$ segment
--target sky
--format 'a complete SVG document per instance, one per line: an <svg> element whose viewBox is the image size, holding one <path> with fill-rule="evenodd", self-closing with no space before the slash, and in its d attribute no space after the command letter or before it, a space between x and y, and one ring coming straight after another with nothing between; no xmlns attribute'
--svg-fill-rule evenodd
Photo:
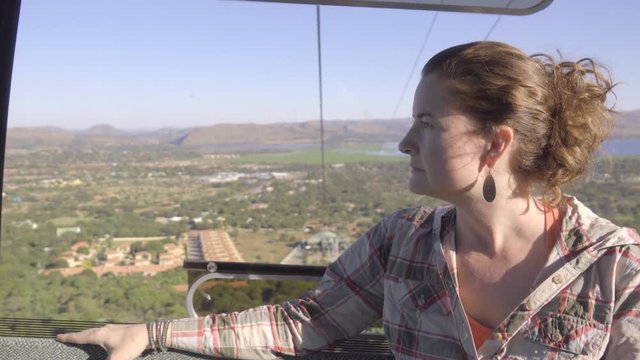
<svg viewBox="0 0 640 360"><path fill-rule="evenodd" d="M123 129L181 128L226 123L262 123L307 121L320 119L319 102L316 6L227 0L27 0L22 2L15 54L8 127L55 126L70 129L85 129L97 124L107 124ZM487 14L437 13L432 11L320 6L321 22L324 119L382 119L410 117L414 91L422 65L434 54L452 45L484 39L499 16ZM640 1L618 0L555 0L549 7L531 16L502 16L488 39L506 42L530 53L562 54L565 59L595 58L611 69L614 79L618 81L616 109L623 111L640 109L640 86L638 26L640 19ZM435 23L422 52L421 47L435 16ZM411 71L418 60L417 71Z"/></svg>

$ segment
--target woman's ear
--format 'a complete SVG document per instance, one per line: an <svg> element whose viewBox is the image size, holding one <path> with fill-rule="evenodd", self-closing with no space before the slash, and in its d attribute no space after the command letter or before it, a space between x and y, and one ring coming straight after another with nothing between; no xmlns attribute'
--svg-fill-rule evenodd
<svg viewBox="0 0 640 360"><path fill-rule="evenodd" d="M507 151L510 147L513 141L513 128L506 126L499 126L493 133L493 135L490 140L489 148L485 154L485 163L488 167L493 168L498 161L500 159L505 155Z"/></svg>

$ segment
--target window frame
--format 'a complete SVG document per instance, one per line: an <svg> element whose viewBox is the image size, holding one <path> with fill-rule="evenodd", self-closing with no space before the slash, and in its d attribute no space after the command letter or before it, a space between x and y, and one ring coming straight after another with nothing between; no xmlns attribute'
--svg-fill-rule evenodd
<svg viewBox="0 0 640 360"><path fill-rule="evenodd" d="M15 50L21 3L21 0L2 0L0 4L0 145L0 171L4 172L9 103ZM480 6L462 6L438 4L434 5L405 2L358 0L245 0L249 1L281 2L305 4L390 8L417 9L437 11L447 11L496 14L507 15L528 15L542 10L550 5L554 0L541 0L533 7L526 9L491 8ZM96 322L65 320L26 319L0 318L0 324L7 325L6 329L13 329L8 332L0 332L0 337L51 337L56 333L67 331L75 331L104 324L103 322ZM3 175L0 179L0 186L3 186ZM0 215L3 210L0 202Z"/></svg>
<svg viewBox="0 0 640 360"><path fill-rule="evenodd" d="M444 0L440 4L420 3L421 0L242 0L244 1L286 3L314 5L326 5L356 7L381 8L437 11L450 12L475 13L506 15L529 15L541 11L551 4L554 0L539 0L531 7L519 9L512 9L504 7L481 6L482 1L477 1L481 5L452 5L444 4ZM511 3L510 1L507 6Z"/></svg>

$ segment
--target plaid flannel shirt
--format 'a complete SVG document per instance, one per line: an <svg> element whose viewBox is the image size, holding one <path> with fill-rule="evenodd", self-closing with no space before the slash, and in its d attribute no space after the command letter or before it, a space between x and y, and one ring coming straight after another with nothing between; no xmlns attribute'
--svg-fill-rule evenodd
<svg viewBox="0 0 640 360"><path fill-rule="evenodd" d="M253 359L277 358L278 354L296 354L328 347L337 341L358 334L381 316L393 354L399 359L601 359L640 359L640 238L633 229L618 227L593 213L573 197L566 197L567 206L561 228L561 234L537 283L530 294L494 331L494 336L476 350L468 322L458 294L453 271L447 264L445 254L453 249L451 240L455 222L455 208L439 207L434 210L422 207L401 210L387 217L362 236L329 267L318 287L309 293L280 305L268 305L230 314L214 314L199 318L174 320L172 324L172 347L221 357Z"/></svg>

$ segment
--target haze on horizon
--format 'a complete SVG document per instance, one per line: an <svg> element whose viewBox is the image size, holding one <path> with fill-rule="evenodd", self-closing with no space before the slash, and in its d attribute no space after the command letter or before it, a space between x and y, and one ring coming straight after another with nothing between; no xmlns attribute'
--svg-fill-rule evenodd
<svg viewBox="0 0 640 360"><path fill-rule="evenodd" d="M143 130L205 126L222 123L275 123L313 121L319 119L315 6L270 3L193 0L178 3L168 0L141 0L134 3L126 1L31 0L22 4L14 64L8 127L52 126L79 131L102 123L124 130ZM435 12L321 6L324 101L325 120L390 119L398 105L397 118L408 118L421 65L436 52L456 44L484 39L497 19L497 15L439 13L423 52L418 53ZM529 53L562 51L564 58L575 60L586 56L593 57L610 67L615 80L623 83L616 88L618 111L628 111L640 108L640 74L635 63L640 51L635 29L640 3L621 0L608 1L586 0L578 7L568 1L557 0L541 13L523 17L502 17L488 39L510 43ZM418 54L420 60L404 95L402 91Z"/></svg>

